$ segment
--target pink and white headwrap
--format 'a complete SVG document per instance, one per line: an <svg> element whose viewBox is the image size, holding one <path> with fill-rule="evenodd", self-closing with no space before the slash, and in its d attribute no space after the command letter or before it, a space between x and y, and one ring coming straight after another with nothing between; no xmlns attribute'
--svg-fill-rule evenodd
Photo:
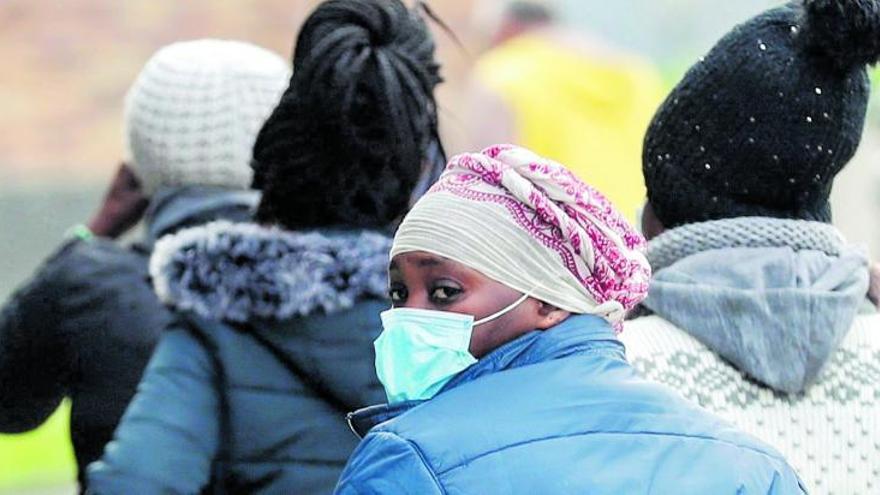
<svg viewBox="0 0 880 495"><path fill-rule="evenodd" d="M402 223L395 237L391 256L414 251L424 251L454 260L516 290L573 313L598 315L619 329L626 312L645 299L652 274L645 255L646 241L623 218L603 195L577 178L562 165L540 157L528 150L510 145L497 145L479 153L463 154L453 158L437 183L416 204Z"/></svg>

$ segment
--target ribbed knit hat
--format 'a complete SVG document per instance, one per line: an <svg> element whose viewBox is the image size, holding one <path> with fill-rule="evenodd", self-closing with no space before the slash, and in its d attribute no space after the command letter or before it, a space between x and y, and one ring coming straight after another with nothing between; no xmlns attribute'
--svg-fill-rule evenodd
<svg viewBox="0 0 880 495"><path fill-rule="evenodd" d="M161 49L149 60L128 93L125 106L125 139L130 165L141 180L146 193L151 194L162 186L203 185L242 188L250 187L252 174L250 163L253 145L258 131L279 100L289 81L290 71L288 64L279 56L265 49L243 42L205 39L171 44Z"/></svg>
<svg viewBox="0 0 880 495"><path fill-rule="evenodd" d="M762 216L830 222L829 198L834 177L852 158L860 142L870 90L866 65L875 63L880 55L880 6L876 0L799 0L766 12L733 29L687 73L660 108L647 132L643 153L643 169L650 203L659 220L668 228L687 223L742 216Z"/></svg>

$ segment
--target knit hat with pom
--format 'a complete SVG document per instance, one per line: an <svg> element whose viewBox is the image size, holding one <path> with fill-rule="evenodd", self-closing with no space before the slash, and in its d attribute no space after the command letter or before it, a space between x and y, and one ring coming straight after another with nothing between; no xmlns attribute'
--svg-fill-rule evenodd
<svg viewBox="0 0 880 495"><path fill-rule="evenodd" d="M870 90L866 67L880 58L880 3L876 0L799 0L766 12L736 27L694 66L663 103L647 132L643 154L643 169L650 203L659 220L668 228L692 222L744 216L762 216L830 222L829 198L834 178L853 156L861 138Z"/></svg>
<svg viewBox="0 0 880 495"><path fill-rule="evenodd" d="M140 179L147 195L164 186L204 185L246 189L250 186L252 174L250 163L252 148L258 131L280 98L289 81L290 71L288 64L276 54L251 44L236 41L199 40L171 44L159 50L147 63L128 93L125 108L125 133L127 160Z"/></svg>

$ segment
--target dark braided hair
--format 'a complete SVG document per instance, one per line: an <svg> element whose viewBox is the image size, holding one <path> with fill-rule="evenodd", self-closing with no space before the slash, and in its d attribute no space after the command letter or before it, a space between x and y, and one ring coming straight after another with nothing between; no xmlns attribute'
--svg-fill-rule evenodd
<svg viewBox="0 0 880 495"><path fill-rule="evenodd" d="M328 0L321 4L306 21L299 34L293 60L294 71L289 88L259 134L254 149L254 187L264 192L257 214L257 221L278 224L290 230L327 226L386 227L406 212L412 193L420 179L430 146L439 146L434 88L441 80L433 40L424 20L397 0Z"/></svg>

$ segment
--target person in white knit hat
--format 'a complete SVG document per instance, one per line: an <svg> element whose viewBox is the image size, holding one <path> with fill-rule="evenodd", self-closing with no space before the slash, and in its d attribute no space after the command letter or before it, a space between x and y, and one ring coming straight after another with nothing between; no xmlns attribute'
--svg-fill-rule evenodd
<svg viewBox="0 0 880 495"><path fill-rule="evenodd" d="M256 135L286 87L287 63L275 54L245 43L209 39L173 44L160 49L146 65L127 95L125 110L126 146L131 160L130 165L142 183L145 193L150 194L162 187L200 185L245 189L251 186L252 171L249 164Z"/></svg>
<svg viewBox="0 0 880 495"><path fill-rule="evenodd" d="M159 301L150 287L147 263L155 239L183 228L220 219L236 221L249 219L260 195L248 189L251 181L250 156L256 134L277 103L289 80L290 68L282 58L257 46L235 41L201 40L171 44L158 51L147 63L128 93L125 110L125 138L128 155L118 170L102 206L90 223L72 229L68 239L23 288L13 295L0 314L0 432L23 432L40 426L66 396L73 401L71 432L83 491L85 466L100 457L131 397L163 328L172 320L169 312ZM144 236L128 248L114 240L144 218Z"/></svg>

